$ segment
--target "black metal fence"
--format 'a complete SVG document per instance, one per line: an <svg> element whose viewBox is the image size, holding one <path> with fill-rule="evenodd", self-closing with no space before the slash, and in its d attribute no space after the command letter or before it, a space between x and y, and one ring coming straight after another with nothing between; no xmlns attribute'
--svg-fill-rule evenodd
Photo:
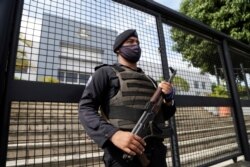
<svg viewBox="0 0 250 167"><path fill-rule="evenodd" d="M137 30L142 49L142 58L138 64L145 72L156 80L169 75L168 67L173 66L178 72L175 80L177 112L174 118L168 122L174 130L174 134L165 140L165 144L168 148L167 159L168 166L207 166L243 155L246 160L250 160L248 137L250 118L249 86L250 78L250 47L239 42L198 22L150 0L139 1L133 0L31 0L6 0L0 5L6 10L0 10L5 14L0 17L7 24L1 24L1 46L0 50L1 66L1 102L0 131L1 139L0 151L1 166L103 166L102 159L102 151L86 134L78 120L77 109L77 104L88 78L93 72L94 67L101 64L111 64L117 62L117 57L112 51L112 45L117 34L129 28ZM178 51L188 46L187 55L194 56L192 63L185 61L186 57ZM191 41L190 45L174 42L174 38L179 38L185 37ZM204 48L213 52L200 52ZM202 55L204 59L196 59ZM202 62L207 68L202 68Z"/></svg>

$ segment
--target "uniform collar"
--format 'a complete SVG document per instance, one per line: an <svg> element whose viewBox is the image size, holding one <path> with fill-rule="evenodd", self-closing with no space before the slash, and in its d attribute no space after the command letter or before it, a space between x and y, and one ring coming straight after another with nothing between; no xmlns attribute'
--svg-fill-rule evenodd
<svg viewBox="0 0 250 167"><path fill-rule="evenodd" d="M125 67L137 72L143 72L141 68L137 67L137 69L135 70L127 66L123 65L119 63L115 63L115 65L121 67Z"/></svg>

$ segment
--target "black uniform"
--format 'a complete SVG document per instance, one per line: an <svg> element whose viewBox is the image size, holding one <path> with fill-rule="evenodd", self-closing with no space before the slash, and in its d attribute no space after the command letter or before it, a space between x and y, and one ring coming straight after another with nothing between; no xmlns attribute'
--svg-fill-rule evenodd
<svg viewBox="0 0 250 167"><path fill-rule="evenodd" d="M104 159L106 166L116 166L115 163L118 166L141 166L136 157L131 163L132 164L127 164L122 158L123 152L112 144L109 139L119 128L107 122L106 118L102 117L98 111L100 107L104 108L105 115L108 115L106 108L109 103L109 101L118 91L120 86L118 78L115 71L113 70L111 66L103 66L99 67L89 80L84 91L81 99L79 105L79 116L80 120L84 127L87 133L100 147L104 149L105 154ZM145 149L145 153L152 159L156 158L157 163L161 163L161 166L163 166L161 160L165 162L166 148L162 143L163 139L153 139L148 141ZM163 113L165 121L175 114L175 106L168 107L164 105L164 110L168 111ZM143 72L139 67L136 72L143 73ZM119 67L123 65L118 64L114 65ZM157 166L157 164L151 164L151 166ZM159 157L162 156L162 158Z"/></svg>

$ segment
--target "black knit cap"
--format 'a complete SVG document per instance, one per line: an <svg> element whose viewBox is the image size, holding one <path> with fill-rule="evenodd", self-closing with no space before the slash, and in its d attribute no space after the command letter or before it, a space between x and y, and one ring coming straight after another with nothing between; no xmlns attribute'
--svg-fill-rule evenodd
<svg viewBox="0 0 250 167"><path fill-rule="evenodd" d="M113 50L116 54L116 52L121 46L129 37L133 36L137 38L138 38L138 37L137 33L135 29L129 29L125 31L120 34L116 37L115 42L113 46Z"/></svg>

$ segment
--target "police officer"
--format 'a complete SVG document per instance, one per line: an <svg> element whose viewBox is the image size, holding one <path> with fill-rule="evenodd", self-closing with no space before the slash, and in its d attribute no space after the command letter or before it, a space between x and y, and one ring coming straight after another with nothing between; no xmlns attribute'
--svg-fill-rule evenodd
<svg viewBox="0 0 250 167"><path fill-rule="evenodd" d="M158 86L162 88L164 100L161 110L154 120L154 126L155 132L149 131L149 133L159 134L163 133L164 121L167 120L174 115L176 109L173 101L174 91L170 83L163 81L158 85L137 66L137 62L139 61L141 54L141 50L137 32L133 29L129 29L117 36L113 48L118 57L118 63L113 65L102 65L95 68L95 72L88 81L85 89L79 103L79 118L89 136L104 150L104 154L103 159L106 167L140 167L141 165L138 159L139 155L145 153L150 161L150 166L155 167L162 167L166 166L166 146L162 143L163 139L162 137L152 138L145 140L138 136L130 132L142 114L145 104L151 97ZM125 153L136 157L131 161L126 161L121 157Z"/></svg>

